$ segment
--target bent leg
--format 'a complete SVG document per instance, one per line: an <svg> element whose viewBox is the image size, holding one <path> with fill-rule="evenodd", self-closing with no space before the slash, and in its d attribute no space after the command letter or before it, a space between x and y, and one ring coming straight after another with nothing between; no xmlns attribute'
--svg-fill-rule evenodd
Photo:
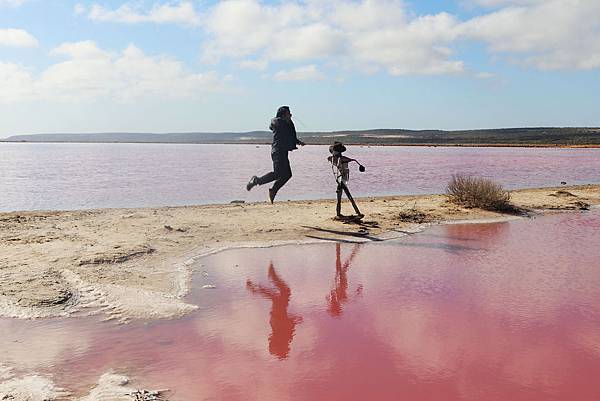
<svg viewBox="0 0 600 401"><path fill-rule="evenodd" d="M270 182L275 181L277 178L276 172L272 171L260 177L257 177L257 181L258 185L263 185Z"/></svg>
<svg viewBox="0 0 600 401"><path fill-rule="evenodd" d="M350 201L356 213L359 217L364 216L359 210L349 190L346 185L342 183L344 192L346 193L346 195Z"/></svg>

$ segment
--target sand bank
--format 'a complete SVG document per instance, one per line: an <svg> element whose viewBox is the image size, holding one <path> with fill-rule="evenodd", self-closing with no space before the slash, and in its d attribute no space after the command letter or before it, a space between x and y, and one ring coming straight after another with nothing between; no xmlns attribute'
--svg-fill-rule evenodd
<svg viewBox="0 0 600 401"><path fill-rule="evenodd" d="M91 389L88 395L80 398L75 398L66 390L56 387L51 378L35 375L27 375L19 377L10 376L6 377L0 376L0 400L23 401L40 401L63 400L69 399L75 401L104 401L108 400L115 401L130 401L147 400L160 401L166 399L164 393L168 393L168 390L145 390L136 388L130 385L130 381L128 377L111 372L107 372L100 377L95 387Z"/></svg>
<svg viewBox="0 0 600 401"><path fill-rule="evenodd" d="M362 222L344 222L333 219L335 206L331 200L215 205L134 209L114 209L50 212L22 212L0 213L0 317L30 318L56 316L71 316L76 313L101 313L103 318L124 322L136 318L170 318L180 316L196 308L182 300L188 290L194 258L232 247L270 246L279 244L324 241L366 241L403 235L431 224L469 220L514 218L514 216L475 209L467 209L448 203L443 195L361 198L358 202L365 217ZM554 188L525 189L512 192L512 201L516 206L533 211L585 209L589 205L600 205L600 184ZM345 212L350 213L349 205L345 204Z"/></svg>

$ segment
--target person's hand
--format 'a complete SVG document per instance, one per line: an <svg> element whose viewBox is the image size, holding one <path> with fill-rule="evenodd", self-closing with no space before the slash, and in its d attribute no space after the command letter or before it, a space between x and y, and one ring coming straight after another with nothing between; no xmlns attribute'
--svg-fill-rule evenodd
<svg viewBox="0 0 600 401"><path fill-rule="evenodd" d="M304 146L307 144L305 143L304 142L299 140L298 143L300 146Z"/></svg>

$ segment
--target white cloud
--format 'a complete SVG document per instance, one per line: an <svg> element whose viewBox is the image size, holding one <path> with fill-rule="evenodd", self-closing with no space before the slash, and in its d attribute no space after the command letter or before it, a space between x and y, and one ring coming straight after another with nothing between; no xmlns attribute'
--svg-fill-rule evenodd
<svg viewBox="0 0 600 401"><path fill-rule="evenodd" d="M242 60L239 64L239 68L251 69L260 71L264 71L268 66L268 61L263 59L261 60L252 60L248 59L250 60Z"/></svg>
<svg viewBox="0 0 600 401"><path fill-rule="evenodd" d="M100 5L96 4L92 5L88 13L88 18L94 21L105 22L112 22L132 24L152 22L153 23L173 23L194 26L200 24L200 18L191 1L182 1L177 4L173 3L155 3L150 10L146 11L141 10L142 7L138 4L124 4L115 10L107 9ZM86 12L85 6L77 5L75 9L76 13L82 14Z"/></svg>
<svg viewBox="0 0 600 401"><path fill-rule="evenodd" d="M79 42L70 42L64 43L57 47L51 50L50 54L56 56L65 56L74 59L110 59L110 54L102 49L98 48L94 41L81 41Z"/></svg>
<svg viewBox="0 0 600 401"><path fill-rule="evenodd" d="M51 51L52 56L67 58L50 66L37 76L25 67L10 63L0 63L0 101L52 100L67 101L87 101L105 98L126 101L152 96L162 99L193 98L201 97L207 93L225 89L226 79L220 78L214 73L197 73L189 71L181 62L164 56L151 57L132 44L121 52L115 53L102 50L92 41L64 43Z"/></svg>
<svg viewBox="0 0 600 401"><path fill-rule="evenodd" d="M253 66L248 60L259 59L263 67L268 63L280 61L304 63L324 63L344 69L357 70L369 73L383 70L393 75L416 74L444 74L463 73L469 70L455 53L454 49L467 43L483 42L491 52L505 57L510 61L540 69L600 69L600 0L464 0L471 4L494 8L464 22L447 12L416 16L402 0L383 0L329 1L317 0L269 5L259 0L231 0L218 3L208 11L203 25L209 37L203 48L203 60L215 62L223 58L232 58L245 68Z"/></svg>
<svg viewBox="0 0 600 401"><path fill-rule="evenodd" d="M94 3L90 6L76 5L73 11L96 21L109 21L134 24L145 22L200 25L208 36L203 46L203 59L208 62L231 58L239 67L264 71L268 66L282 61L291 66L274 74L268 71L265 75L277 80L324 79L317 66L370 73L384 71L391 75L464 73L470 70L455 52L456 47L469 43L484 43L490 52L513 62L539 69L600 69L600 0L464 0L483 7L494 7L480 15L464 21L448 13L417 15L401 0L310 0L269 4L259 0L230 0L217 2L202 18L191 1L159 2L148 8L142 8L147 2L130 2L112 10ZM174 74L175 87L183 82L206 82L208 88L223 82L212 74L193 74L177 61L163 57L149 57L133 46L120 53L111 53L101 49L91 42L79 42L61 45L52 51L52 55L68 57L66 61L52 65L37 78L17 64L2 64L3 77L13 77L14 82L32 81L31 86L19 91L4 81L16 98L28 93L41 94L51 90L63 96L67 93L94 96L117 93L120 98L134 97L145 91L166 91L166 82L153 75L159 70L166 76ZM0 46L37 46L37 40L26 31L15 29L0 29ZM132 60L140 63L139 70L133 64L128 67L139 76L130 76L123 66ZM185 94L190 92L184 84L176 92ZM15 4L23 2L0 0L0 4ZM63 78L66 89L61 91L58 84ZM475 71L474 77L489 78L483 73L478 75ZM110 84L96 85L100 79ZM69 81L67 72L75 78Z"/></svg>
<svg viewBox="0 0 600 401"><path fill-rule="evenodd" d="M223 57L238 58L255 57L269 61L323 61L336 64L345 68L355 68L366 71L385 70L394 75L407 74L440 74L461 72L464 68L461 61L452 60L451 42L456 38L455 28L459 24L453 17L445 13L409 19L403 2L396 0L327 1L311 0L301 3L282 3L272 6L263 4L257 0L232 0L219 3L209 10L205 25L210 37L204 48L204 60L215 61Z"/></svg>
<svg viewBox="0 0 600 401"><path fill-rule="evenodd" d="M0 46L25 47L34 47L38 46L38 42L36 38L32 35L26 31L21 29L0 29Z"/></svg>
<svg viewBox="0 0 600 401"><path fill-rule="evenodd" d="M317 80L321 80L325 78L325 77L318 69L316 65L308 65L295 68L288 70L282 70L278 72L273 76L276 81L296 81Z"/></svg>
<svg viewBox="0 0 600 401"><path fill-rule="evenodd" d="M453 17L445 13L435 15L420 17L402 26L370 30L357 33L350 44L351 52L354 59L361 63L375 67L382 66L392 75L415 74L440 74L459 73L464 71L464 62L451 59L452 54L451 43L456 37L455 28L457 23Z"/></svg>
<svg viewBox="0 0 600 401"><path fill-rule="evenodd" d="M217 4L211 11L204 24L206 31L214 37L205 45L205 60L217 59L223 56L242 57L260 52L268 46L275 35L289 24L302 17L302 9L298 6L283 5L278 7L263 6L255 0L232 0Z"/></svg>
<svg viewBox="0 0 600 401"><path fill-rule="evenodd" d="M589 69L600 68L600 2L593 0L547 0L533 2L528 6L510 6L491 13L474 18L462 24L459 29L461 37L484 41L492 52L506 54L514 61L541 69ZM510 3L526 3L514 1Z"/></svg>
<svg viewBox="0 0 600 401"><path fill-rule="evenodd" d="M30 72L24 67L16 64L0 62L0 101L9 101L32 98L35 96L34 92L33 83L34 81Z"/></svg>
<svg viewBox="0 0 600 401"><path fill-rule="evenodd" d="M280 33L273 35L267 51L267 57L277 60L302 60L314 58L326 58L330 55L334 55L339 52L344 45L344 35L340 30L325 23L319 22L286 29L282 29Z"/></svg>

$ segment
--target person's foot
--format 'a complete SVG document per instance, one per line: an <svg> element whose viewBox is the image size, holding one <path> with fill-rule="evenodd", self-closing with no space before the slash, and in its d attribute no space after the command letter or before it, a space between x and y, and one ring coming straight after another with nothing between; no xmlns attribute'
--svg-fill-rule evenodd
<svg viewBox="0 0 600 401"><path fill-rule="evenodd" d="M250 191L254 186L258 185L258 180L257 176L252 176L248 183L247 183L246 187L247 191Z"/></svg>
<svg viewBox="0 0 600 401"><path fill-rule="evenodd" d="M273 203L277 192L272 189L269 189L269 200L272 205Z"/></svg>

